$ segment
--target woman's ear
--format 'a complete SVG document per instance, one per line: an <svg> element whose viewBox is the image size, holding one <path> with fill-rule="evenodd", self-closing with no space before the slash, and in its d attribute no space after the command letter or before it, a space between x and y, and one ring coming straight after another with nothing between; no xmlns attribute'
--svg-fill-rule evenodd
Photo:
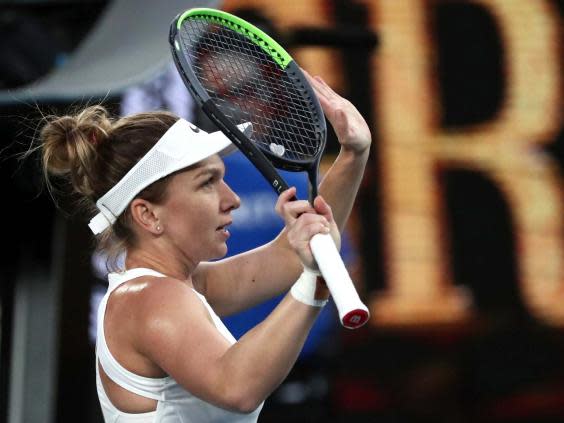
<svg viewBox="0 0 564 423"><path fill-rule="evenodd" d="M137 198L132 201L130 205L130 211L134 221L142 228L155 235L162 233L162 226L159 221L158 212L154 204L144 199Z"/></svg>

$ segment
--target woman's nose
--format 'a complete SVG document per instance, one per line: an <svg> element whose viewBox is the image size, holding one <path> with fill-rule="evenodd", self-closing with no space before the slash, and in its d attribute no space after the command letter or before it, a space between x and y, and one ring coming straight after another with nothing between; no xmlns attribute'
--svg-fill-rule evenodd
<svg viewBox="0 0 564 423"><path fill-rule="evenodd" d="M228 184L222 181L224 188L224 197L222 202L223 206L222 208L227 211L236 209L240 207L241 200L239 196L230 188Z"/></svg>

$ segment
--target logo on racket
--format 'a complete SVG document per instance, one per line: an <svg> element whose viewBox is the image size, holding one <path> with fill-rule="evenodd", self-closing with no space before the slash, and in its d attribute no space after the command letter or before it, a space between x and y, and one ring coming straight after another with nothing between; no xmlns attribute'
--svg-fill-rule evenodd
<svg viewBox="0 0 564 423"><path fill-rule="evenodd" d="M354 324L358 324L360 322L361 318L360 316L356 315L350 318L350 322Z"/></svg>
<svg viewBox="0 0 564 423"><path fill-rule="evenodd" d="M275 179L272 183L273 188L275 189L278 194L280 194L281 193L283 189L283 185L277 180Z"/></svg>
<svg viewBox="0 0 564 423"><path fill-rule="evenodd" d="M285 151L285 150L284 146L279 144L273 143L272 142L269 146L271 152L279 157L281 157L284 155Z"/></svg>

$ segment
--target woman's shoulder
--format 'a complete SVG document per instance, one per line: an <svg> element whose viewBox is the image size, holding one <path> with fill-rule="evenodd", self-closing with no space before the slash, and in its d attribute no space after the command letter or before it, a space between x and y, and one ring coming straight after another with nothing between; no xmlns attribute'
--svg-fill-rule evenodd
<svg viewBox="0 0 564 423"><path fill-rule="evenodd" d="M142 321L144 317L153 316L153 318L160 316L164 317L183 311L188 306L193 310L203 309L201 306L201 301L197 296L196 292L192 288L190 282L167 276L161 276L161 277L148 275L139 277L124 283L115 289L110 300L121 309L130 314L135 315L135 318Z"/></svg>
<svg viewBox="0 0 564 423"><path fill-rule="evenodd" d="M195 291L185 282L171 277L163 277L144 276L125 282L115 290L108 304L107 315L110 319L109 324L113 322L119 325L114 329L128 338L137 351L145 350L148 344L161 344L166 340L178 335L179 331L199 325L203 319L208 319L209 313Z"/></svg>

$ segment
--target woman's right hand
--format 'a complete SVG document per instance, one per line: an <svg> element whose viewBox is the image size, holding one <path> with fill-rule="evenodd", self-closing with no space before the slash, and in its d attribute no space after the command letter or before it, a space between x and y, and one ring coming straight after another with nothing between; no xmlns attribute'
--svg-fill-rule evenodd
<svg viewBox="0 0 564 423"><path fill-rule="evenodd" d="M277 213L283 218L288 229L288 240L291 246L301 259L303 266L313 270L318 270L318 267L313 256L309 243L312 237L319 233L325 234L330 233L338 249L340 248L341 238L330 207L321 196L315 197L313 207L307 200L292 200L296 194L296 187L291 187L279 196L276 206Z"/></svg>

